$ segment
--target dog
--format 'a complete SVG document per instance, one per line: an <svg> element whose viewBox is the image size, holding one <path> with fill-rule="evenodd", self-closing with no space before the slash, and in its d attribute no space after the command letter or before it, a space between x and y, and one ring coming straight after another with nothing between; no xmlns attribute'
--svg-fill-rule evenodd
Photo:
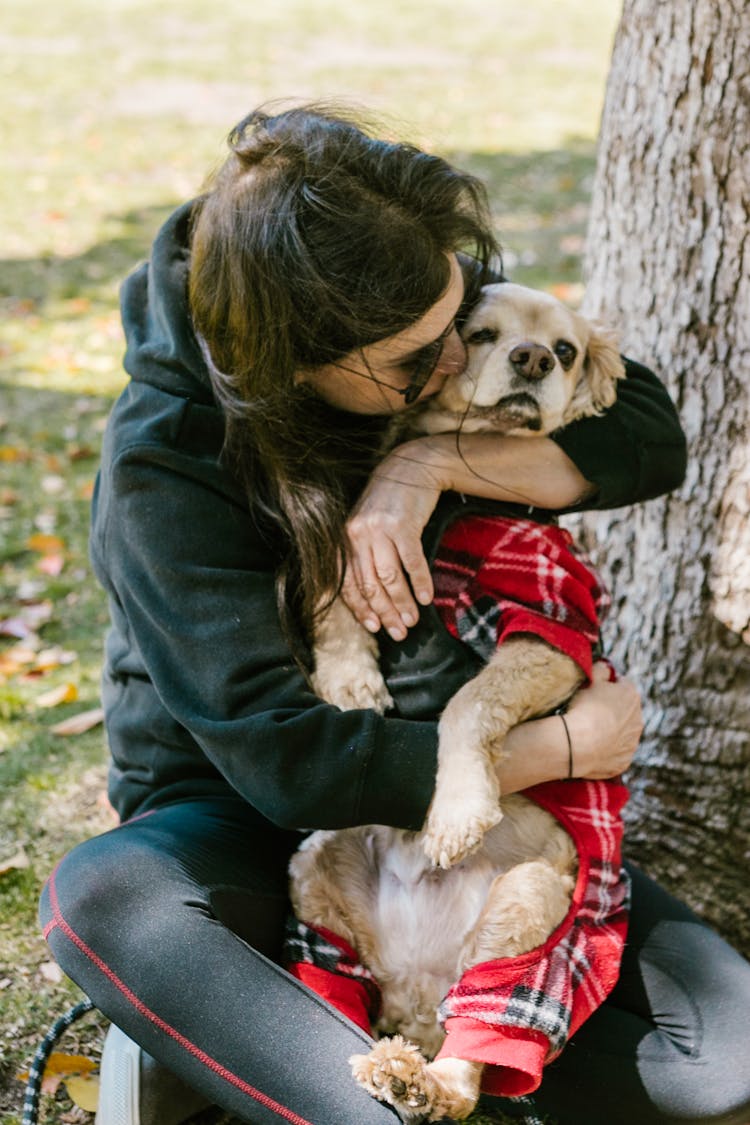
<svg viewBox="0 0 750 1125"><path fill-rule="evenodd" d="M393 1106L404 1122L467 1117L477 1103L484 1063L448 1056L435 1059L444 1037L437 1016L441 1000L467 969L500 958L512 958L541 946L569 914L579 857L571 836L551 813L523 795L501 797L497 775L505 736L518 722L553 711L565 703L586 678L586 670L546 633L532 635L524 612L478 674L451 698L438 723L438 767L434 794L423 830L419 834L377 825L311 833L290 863L290 894L296 918L347 941L382 987L382 1011L373 1029L381 1037L370 1052L350 1059L354 1078L374 1096ZM465 371L448 378L439 394L397 421L396 439L423 433L488 431L534 439L612 406L624 368L613 333L592 323L547 294L505 282L486 286L461 332L469 356ZM341 708L368 707L384 712L393 704L378 666L377 643L338 599L316 624L312 684L317 694ZM503 520L502 529L514 553L518 533L533 553L540 538L552 536L552 567L565 553L567 532ZM587 569L576 559L577 574L586 584ZM483 531L495 535L493 519ZM441 586L436 576L436 605Z"/></svg>

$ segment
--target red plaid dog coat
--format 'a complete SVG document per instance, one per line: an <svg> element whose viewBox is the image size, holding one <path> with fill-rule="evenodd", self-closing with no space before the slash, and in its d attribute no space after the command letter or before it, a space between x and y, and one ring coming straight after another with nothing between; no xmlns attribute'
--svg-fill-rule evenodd
<svg viewBox="0 0 750 1125"><path fill-rule="evenodd" d="M592 652L598 642L599 623L609 605L609 596L585 558L577 550L569 533L555 525L539 524L529 520L474 515L454 521L443 536L432 571L435 585L435 605L450 632L477 652L485 662L496 647L514 633L533 633L575 660L591 680Z"/></svg>
<svg viewBox="0 0 750 1125"><path fill-rule="evenodd" d="M485 1063L482 1089L496 1096L512 1097L530 1093L540 1085L544 1065L558 1056L568 1039L603 1001L616 983L627 926L629 879L621 867L622 808L628 795L623 785L615 782L573 780L549 783L527 790L524 794L554 815L572 836L579 856L579 870L571 905L565 918L543 945L523 955L486 962L466 971L444 998L438 1014L447 1036L437 1057L465 1058ZM288 970L369 1033L379 1014L379 991L372 973L358 962L357 952L336 934L289 919L285 954Z"/></svg>
<svg viewBox="0 0 750 1125"><path fill-rule="evenodd" d="M628 796L625 787L616 781L571 780L542 784L524 792L554 816L573 837L580 867L571 904L565 919L543 945L519 957L499 959L470 968L445 996L438 1014L447 1036L438 1057L464 1058L485 1063L482 1089L497 1096L519 1096L532 1092L540 1084L544 1065L558 1055L568 1039L609 994L617 979L627 927L629 879L621 865L622 809ZM496 645L513 633L534 633L571 656L591 679L592 650L598 641L600 615L609 604L606 592L576 552L569 534L558 527L502 517L469 516L452 524L444 535L433 568L436 605L448 629L487 660ZM291 919L285 955L289 970L369 1033L378 1016L379 992L372 974L358 962L356 951L336 935Z"/></svg>

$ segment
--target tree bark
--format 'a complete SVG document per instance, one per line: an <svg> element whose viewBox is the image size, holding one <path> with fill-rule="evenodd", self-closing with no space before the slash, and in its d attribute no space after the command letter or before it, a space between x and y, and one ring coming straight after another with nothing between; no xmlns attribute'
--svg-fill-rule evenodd
<svg viewBox="0 0 750 1125"><path fill-rule="evenodd" d="M669 385L688 437L690 453L686 483L676 494L634 508L583 518L581 534L613 588L613 605L605 636L615 664L635 678L643 693L647 720L643 742L629 776L628 851L644 868L688 902L747 954L750 948L750 368L750 5L741 0L625 0L605 101L585 263L588 282L583 308L620 328L623 352L652 366Z"/></svg>

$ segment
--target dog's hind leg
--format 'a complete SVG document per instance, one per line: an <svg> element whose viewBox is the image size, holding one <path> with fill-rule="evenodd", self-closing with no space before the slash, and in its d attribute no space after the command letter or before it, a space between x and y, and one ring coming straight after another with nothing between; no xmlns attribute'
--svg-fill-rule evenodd
<svg viewBox="0 0 750 1125"><path fill-rule="evenodd" d="M467 938L458 964L461 973L477 964L505 957L516 957L541 945L564 919L569 908L575 884L575 851L570 841L570 871L558 871L546 860L531 860L518 864L495 878L490 888L482 914Z"/></svg>
<svg viewBox="0 0 750 1125"><path fill-rule="evenodd" d="M450 867L478 848L486 831L502 819L497 766L501 760L504 739L511 728L524 720L549 712L568 698L584 679L583 672L569 657L539 639L524 635L510 639L499 648L482 671L458 691L445 708L439 724L438 770L435 791L424 829L423 846L428 857L439 867Z"/></svg>

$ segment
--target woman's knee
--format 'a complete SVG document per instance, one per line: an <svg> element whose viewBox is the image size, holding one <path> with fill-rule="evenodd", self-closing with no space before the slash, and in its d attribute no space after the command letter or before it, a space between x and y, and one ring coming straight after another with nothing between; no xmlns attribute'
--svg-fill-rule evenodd
<svg viewBox="0 0 750 1125"><path fill-rule="evenodd" d="M40 918L46 939L65 969L68 950L88 950L94 958L100 948L106 948L115 936L119 942L127 942L128 931L143 930L145 918L153 926L160 916L168 919L169 912L165 907L170 898L167 888L170 880L170 861L147 836L118 828L82 843L61 860L44 887L40 903ZM158 912L153 909L154 901L160 904Z"/></svg>

